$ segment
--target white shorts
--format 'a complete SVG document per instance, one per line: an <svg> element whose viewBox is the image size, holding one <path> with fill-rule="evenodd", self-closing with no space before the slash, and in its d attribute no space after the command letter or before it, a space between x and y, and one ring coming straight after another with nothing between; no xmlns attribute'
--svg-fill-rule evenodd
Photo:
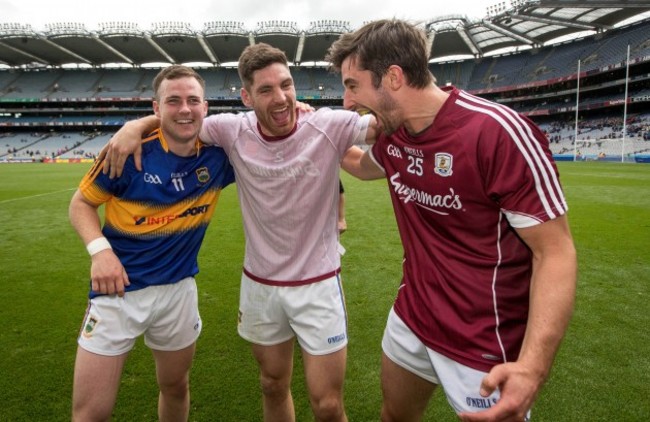
<svg viewBox="0 0 650 422"><path fill-rule="evenodd" d="M198 297L196 283L193 277L188 277L176 283L149 287L127 293L122 297L111 295L98 296L90 300L78 340L79 346L92 353L109 356L121 355L131 350L138 336L144 334L145 344L152 349L164 351L176 351L188 347L196 341L201 331L202 325L198 309Z"/></svg>
<svg viewBox="0 0 650 422"><path fill-rule="evenodd" d="M442 386L448 401L457 413L465 411L476 412L488 409L498 401L500 395L498 390L488 397L482 397L479 392L482 380L487 373L463 365L425 346L406 325L392 308L389 314L382 342L382 348L385 355L396 364L430 382Z"/></svg>
<svg viewBox="0 0 650 422"><path fill-rule="evenodd" d="M302 349L313 355L326 355L337 351L347 346L347 317L343 291L339 276L335 276L318 282L300 286L273 286L256 282L242 273L238 325L239 336L250 342L261 345L274 345L282 343L296 336Z"/></svg>

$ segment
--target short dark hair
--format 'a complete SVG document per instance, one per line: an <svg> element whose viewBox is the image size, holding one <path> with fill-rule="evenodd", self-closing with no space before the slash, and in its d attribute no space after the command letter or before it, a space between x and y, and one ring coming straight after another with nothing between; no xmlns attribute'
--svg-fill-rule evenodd
<svg viewBox="0 0 650 422"><path fill-rule="evenodd" d="M172 80L187 77L194 77L199 83L205 93L205 81L196 71L189 67L182 65L172 65L162 69L155 77L153 81L154 98L159 102L159 90L160 86L164 80Z"/></svg>
<svg viewBox="0 0 650 422"><path fill-rule="evenodd" d="M253 73L275 63L279 63L288 67L288 61L285 53L281 50L264 43L259 43L246 47L239 57L238 70L239 76L244 87L247 89L253 84Z"/></svg>
<svg viewBox="0 0 650 422"><path fill-rule="evenodd" d="M421 29L405 21L394 19L385 19L368 23L354 32L341 35L339 39L332 44L325 58L331 64L331 68L335 71L340 72L343 61L350 56L356 59L357 66L363 70L369 70L372 74L372 82L377 89L380 85L382 78L386 73L391 65L396 65L402 68L407 78L407 84L415 88L423 88L436 81L428 67L429 53L426 33Z"/></svg>

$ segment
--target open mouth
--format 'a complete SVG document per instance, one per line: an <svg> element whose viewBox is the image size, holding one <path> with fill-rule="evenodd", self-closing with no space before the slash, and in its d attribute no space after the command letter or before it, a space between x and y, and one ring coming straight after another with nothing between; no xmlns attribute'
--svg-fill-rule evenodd
<svg viewBox="0 0 650 422"><path fill-rule="evenodd" d="M378 130L382 130L383 126L383 125L381 121L376 114L376 113L369 109L364 107L358 107L353 110L355 111L359 114L363 116L369 114L375 117L376 125Z"/></svg>
<svg viewBox="0 0 650 422"><path fill-rule="evenodd" d="M286 106L285 108L271 112L271 115L276 124L282 125L287 124L290 119L290 112L289 110Z"/></svg>
<svg viewBox="0 0 650 422"><path fill-rule="evenodd" d="M370 114L369 113L374 115L375 114L371 112L370 109L363 107L359 107L354 110L355 111L362 116L368 114Z"/></svg>

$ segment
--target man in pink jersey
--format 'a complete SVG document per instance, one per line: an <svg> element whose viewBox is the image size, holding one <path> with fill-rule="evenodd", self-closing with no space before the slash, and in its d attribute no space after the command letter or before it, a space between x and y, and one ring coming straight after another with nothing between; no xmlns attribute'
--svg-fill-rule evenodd
<svg viewBox="0 0 650 422"><path fill-rule="evenodd" d="M344 104L348 109L368 109L375 115L382 130L371 150L362 156L356 173L367 179L386 176L404 250L403 277L382 341L382 421L413 421L422 420L426 406L437 385L442 386L449 402L463 421L527 421L534 401L549 372L573 311L577 273L576 254L566 217L567 207L546 137L532 122L503 106L482 99L452 87L438 88L429 70L427 40L423 31L400 20L381 20L366 25L353 33L345 34L333 44L326 59L341 73L345 89Z"/></svg>
<svg viewBox="0 0 650 422"><path fill-rule="evenodd" d="M346 363L347 339L347 320L340 276L340 259L338 244L337 216L340 162L349 150L358 154L353 145L375 137L369 126L375 118L343 110L321 109L312 113L297 112L295 89L285 53L262 42L244 49L239 61L239 74L243 85L241 92L243 104L254 110L246 113L213 115L205 119L200 137L203 142L222 147L234 166L246 237L246 247L241 284L238 332L252 344L252 351L260 367L265 421L293 421L295 417L290 389L295 337L301 346L305 373L313 413L317 421L347 421L342 394ZM140 135L159 123L153 115L127 124L114 138L108 171L118 173L122 161L139 146Z"/></svg>

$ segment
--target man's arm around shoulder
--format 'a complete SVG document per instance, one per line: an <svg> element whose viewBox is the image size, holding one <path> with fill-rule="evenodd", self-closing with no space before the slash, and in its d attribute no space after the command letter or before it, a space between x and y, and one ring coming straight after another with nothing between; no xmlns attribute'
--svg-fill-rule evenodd
<svg viewBox="0 0 650 422"><path fill-rule="evenodd" d="M105 147L101 151L98 159L105 158L103 173L108 174L110 178L118 177L122 174L126 160L129 155L133 154L136 169L142 171L141 160L141 138L160 126L160 119L154 115L150 115L139 119L126 122L123 127L116 132Z"/></svg>
<svg viewBox="0 0 650 422"><path fill-rule="evenodd" d="M382 178L384 177L384 172L370 157L369 152L365 151L358 147L354 146L346 151L341 163L341 167L350 174L362 180L372 180Z"/></svg>

